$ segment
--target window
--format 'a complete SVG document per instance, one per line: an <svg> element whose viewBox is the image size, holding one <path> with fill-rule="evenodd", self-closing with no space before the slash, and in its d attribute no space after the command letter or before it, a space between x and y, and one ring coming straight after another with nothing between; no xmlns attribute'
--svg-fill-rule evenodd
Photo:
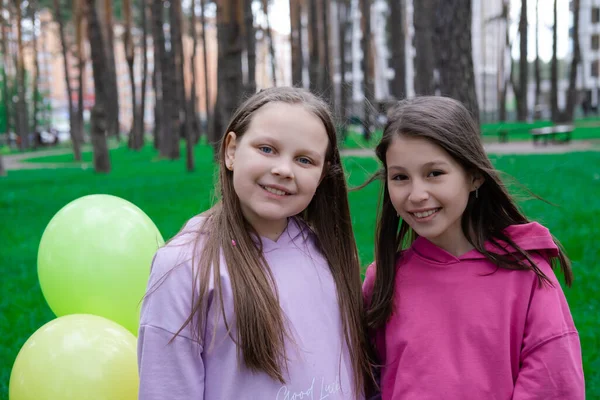
<svg viewBox="0 0 600 400"><path fill-rule="evenodd" d="M591 76L596 78L599 77L599 62L600 61L596 60L591 63Z"/></svg>
<svg viewBox="0 0 600 400"><path fill-rule="evenodd" d="M600 48L600 35L598 34L593 34L591 38L591 49L594 50L599 50Z"/></svg>
<svg viewBox="0 0 600 400"><path fill-rule="evenodd" d="M596 23L600 22L600 7L592 7L592 13L591 11L592 19L592 23Z"/></svg>

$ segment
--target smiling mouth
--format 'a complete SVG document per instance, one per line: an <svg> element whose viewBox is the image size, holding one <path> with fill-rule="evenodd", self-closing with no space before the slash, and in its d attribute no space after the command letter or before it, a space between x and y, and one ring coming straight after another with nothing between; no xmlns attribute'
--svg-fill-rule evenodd
<svg viewBox="0 0 600 400"><path fill-rule="evenodd" d="M270 193L280 196L286 196L292 194L285 191L271 187L267 186L259 185L261 188Z"/></svg>
<svg viewBox="0 0 600 400"><path fill-rule="evenodd" d="M417 219L423 219L431 216L437 213L442 209L440 208L434 208L436 209L431 209L426 211L420 212L411 212L410 214Z"/></svg>

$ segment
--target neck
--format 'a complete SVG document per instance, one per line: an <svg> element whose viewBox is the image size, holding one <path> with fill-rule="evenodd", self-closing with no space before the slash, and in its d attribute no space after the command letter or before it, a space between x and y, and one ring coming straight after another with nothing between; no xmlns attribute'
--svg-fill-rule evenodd
<svg viewBox="0 0 600 400"><path fill-rule="evenodd" d="M281 221L274 221L271 223L263 223L259 224L249 221L252 226L260 237L263 237L275 242L278 240L287 227L288 219Z"/></svg>
<svg viewBox="0 0 600 400"><path fill-rule="evenodd" d="M465 235L461 231L461 234L456 236L449 239L444 237L431 239L430 241L437 246L456 257L459 257L472 250L474 247L467 239Z"/></svg>

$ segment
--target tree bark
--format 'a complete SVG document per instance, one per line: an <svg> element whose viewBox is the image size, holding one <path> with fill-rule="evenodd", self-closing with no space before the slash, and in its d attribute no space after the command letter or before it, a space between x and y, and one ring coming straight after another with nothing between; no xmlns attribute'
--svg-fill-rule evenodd
<svg viewBox="0 0 600 400"><path fill-rule="evenodd" d="M142 72L141 89L139 109L136 115L138 119L134 125L136 129L134 133L135 142L134 145L134 149L139 150L144 146L145 122L146 98L146 91L148 72L148 47L147 43L148 27L148 17L149 11L148 0L141 0L142 32L143 69Z"/></svg>
<svg viewBox="0 0 600 400"><path fill-rule="evenodd" d="M4 163L3 158L1 153L0 155L0 176L6 176L7 174L4 165Z"/></svg>
<svg viewBox="0 0 600 400"><path fill-rule="evenodd" d="M38 48L38 44L36 26L37 19L36 16L36 9L37 5L35 0L29 0L29 10L31 15L32 27L32 35L33 61L34 67L32 83L33 104L32 121L32 132L35 134L38 130L39 98L40 97L39 90L39 71Z"/></svg>
<svg viewBox="0 0 600 400"><path fill-rule="evenodd" d="M242 48L241 43L243 43L241 17L238 13L241 8L239 2L244 0L217 0L217 42L219 47L218 56L218 69L217 80L218 86L214 120L214 129L216 140L212 143L215 150L214 154L217 158L219 141L225 130L231 116L242 100L242 94L244 90L242 68Z"/></svg>
<svg viewBox="0 0 600 400"><path fill-rule="evenodd" d="M203 55L204 81L205 97L205 115L207 131L205 133L207 138L212 141L216 140L217 133L214 133L212 119L212 106L210 100L209 81L209 67L207 55L207 45L208 47L206 36L205 0L200 0L201 23L202 31Z"/></svg>
<svg viewBox="0 0 600 400"><path fill-rule="evenodd" d="M513 70L512 55L511 57L512 49L509 34L509 0L503 0L502 17L502 21L504 22L505 34L505 41L503 50L500 57L500 69L502 73L501 77L502 81L502 85L499 90L498 96L499 112L499 120L502 122L506 121L506 99L509 82L512 81ZM511 61L510 73L510 77L508 80L505 75L505 59L507 51Z"/></svg>
<svg viewBox="0 0 600 400"><path fill-rule="evenodd" d="M75 25L76 33L77 55L78 65L78 104L76 113L74 118L76 133L80 143L84 143L84 122L83 118L85 85L84 80L86 64L86 60L84 46L84 38L85 34L84 25L84 9L83 0L75 0L76 6L76 21Z"/></svg>
<svg viewBox="0 0 600 400"><path fill-rule="evenodd" d="M512 85L515 92L517 110L517 119L520 121L526 121L528 112L527 96L528 76L527 45L528 35L527 4L527 0L521 0L521 15L519 21L520 52L519 67L519 79L518 84L512 79Z"/></svg>
<svg viewBox="0 0 600 400"><path fill-rule="evenodd" d="M266 21L266 32L267 38L269 42L269 52L271 60L271 68L272 80L273 86L277 86L277 80L276 71L277 73L276 64L276 58L275 49L270 21L269 10L269 5L268 7L269 0L263 0L263 10L265 15Z"/></svg>
<svg viewBox="0 0 600 400"><path fill-rule="evenodd" d="M476 121L479 121L479 111L476 92L472 53L472 46L471 27L472 15L471 0L447 0L439 2L436 15L436 36L445 40L438 42L436 47L437 59L437 65L439 72L441 94L459 100L469 109Z"/></svg>
<svg viewBox="0 0 600 400"><path fill-rule="evenodd" d="M24 51L22 29L22 15L21 0L15 0L17 32L17 44L18 48L17 57L17 94L18 96L16 113L17 117L17 133L21 139L21 150L29 149L29 128L27 106L25 96L26 94L25 79Z"/></svg>
<svg viewBox="0 0 600 400"><path fill-rule="evenodd" d="M245 92L249 95L256 93L256 37L254 25L254 19L252 9L252 0L243 0L243 5L244 25L243 34L246 44L247 66L247 81L245 86L246 88Z"/></svg>
<svg viewBox="0 0 600 400"><path fill-rule="evenodd" d="M105 105L105 109L107 120L107 127L110 136L115 136L120 142L120 123L119 90L117 82L115 57L114 53L113 10L113 0L104 0L103 18L100 19L102 24L103 32L105 32L105 50L107 54L107 80L105 84L110 85L111 90L106 93L109 100Z"/></svg>
<svg viewBox="0 0 600 400"><path fill-rule="evenodd" d="M541 74L540 69L539 46L539 0L536 0L535 13L536 18L535 37L535 41L536 55L534 68L535 74L535 93L534 106L536 106L540 103L541 87Z"/></svg>
<svg viewBox="0 0 600 400"><path fill-rule="evenodd" d="M420 0L413 1L414 13L414 38L415 48L417 49L414 60L414 87L416 95L431 95L435 94L435 90L434 71L436 64L434 52L434 42L433 37L434 33L435 11L437 4L437 0Z"/></svg>
<svg viewBox="0 0 600 400"><path fill-rule="evenodd" d="M320 41L321 45L321 59L323 63L323 67L321 69L321 79L322 97L329 103L332 108L334 107L334 97L332 94L332 81L331 72L330 49L329 29L330 25L329 19L330 11L330 0L323 0L320 2L321 6L321 14L322 20L320 28L321 37Z"/></svg>
<svg viewBox="0 0 600 400"><path fill-rule="evenodd" d="M405 48L404 31L405 27L404 20L404 0L390 0L388 2L390 13L388 20L389 32L390 37L388 41L391 52L391 66L394 71L394 77L391 82L390 89L390 94L396 99L403 99L406 95L406 87Z"/></svg>
<svg viewBox="0 0 600 400"><path fill-rule="evenodd" d="M191 134L193 144L197 144L200 136L200 127L197 114L198 110L198 102L196 88L197 84L196 75L196 64L198 40L197 30L196 3L197 0L192 0L190 11L190 35L192 38L192 53L190 57L191 82L190 97L187 103L188 107L187 119L189 122L189 127Z"/></svg>
<svg viewBox="0 0 600 400"><path fill-rule="evenodd" d="M67 42L63 19L62 18L60 10L60 0L53 0L54 5L55 19L58 24L63 60L67 96L70 127L70 134L74 157L75 161L81 161L81 139L78 134L78 130L76 127L75 112L73 103L70 71L68 59L69 59L68 50L69 45Z"/></svg>
<svg viewBox="0 0 600 400"><path fill-rule="evenodd" d="M135 131L136 133L137 111L138 113L136 95L135 72L134 68L135 56L135 50L131 31L132 27L132 7L131 0L123 0L123 9L124 29L125 27L123 38L126 62L127 62L128 66L131 91L132 121L128 138L128 147L134 149L136 144Z"/></svg>
<svg viewBox="0 0 600 400"><path fill-rule="evenodd" d="M304 87L303 80L303 66L302 43L302 30L301 17L302 9L300 0L289 0L290 14L290 20L291 30L290 34L291 48L291 58L292 66L291 64L292 76L292 84L300 87Z"/></svg>
<svg viewBox="0 0 600 400"><path fill-rule="evenodd" d="M573 22L574 20L573 29L573 54L570 68L569 79L569 86L567 96L566 108L564 114L564 120L571 122L573 121L575 108L578 102L578 92L576 86L576 82L579 64L581 60L581 56L579 38L579 26L580 4L580 0L573 0Z"/></svg>
<svg viewBox="0 0 600 400"><path fill-rule="evenodd" d="M94 168L97 173L109 173L111 169L110 161L106 137L107 135L107 119L105 103L109 100L106 91L111 89L105 86L107 80L108 70L108 65L107 54L101 29L95 6L95 0L87 0L88 16L88 34L91 52L94 84L95 102L91 114L91 139L94 155Z"/></svg>
<svg viewBox="0 0 600 400"><path fill-rule="evenodd" d="M371 136L371 114L374 94L373 75L374 62L373 61L373 55L371 51L371 0L360 0L361 9L362 33L361 47L363 55L361 64L363 76L362 86L364 97L363 108L364 112L363 119L363 133L365 140L369 141Z"/></svg>
<svg viewBox="0 0 600 400"><path fill-rule="evenodd" d="M553 11L554 18L553 19L553 44L552 48L551 71L551 117L554 122L557 122L560 118L560 111L558 107L558 71L557 48L557 21L558 17L557 10L557 0L554 0Z"/></svg>
<svg viewBox="0 0 600 400"><path fill-rule="evenodd" d="M11 113L11 108L9 105L10 92L9 86L8 75L6 70L9 62L7 37L6 26L4 19L5 10L8 14L9 10L4 8L4 0L0 0L0 34L1 36L0 41L2 56L2 72L3 92L2 97L5 101L5 105L4 109L5 113L6 133L8 135L10 131Z"/></svg>
<svg viewBox="0 0 600 400"><path fill-rule="evenodd" d="M346 60L346 35L349 29L349 11L350 5L348 0L337 0L338 35L339 61L340 84L339 91L338 115L339 115L341 128L340 133L339 142L343 143L347 134L347 117L348 95L349 89L346 80L347 65Z"/></svg>
<svg viewBox="0 0 600 400"><path fill-rule="evenodd" d="M321 93L321 89L320 69L321 71L319 56L319 28L317 0L309 0L309 21L308 30L309 52L309 89L315 93Z"/></svg>
<svg viewBox="0 0 600 400"><path fill-rule="evenodd" d="M182 17L181 2L177 0L172 0L170 6L169 12L170 22L170 36L171 46L169 62L172 68L173 73L169 75L174 84L172 93L171 124L172 133L171 137L172 141L170 159L179 159L180 155L180 139L188 137L187 126L185 122L186 118L185 94L183 80L183 56L182 33L181 29L182 21Z"/></svg>

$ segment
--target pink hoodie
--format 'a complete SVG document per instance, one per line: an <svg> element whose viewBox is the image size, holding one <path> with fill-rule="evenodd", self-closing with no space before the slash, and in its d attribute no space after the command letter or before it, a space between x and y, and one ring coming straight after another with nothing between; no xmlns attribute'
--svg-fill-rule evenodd
<svg viewBox="0 0 600 400"><path fill-rule="evenodd" d="M383 400L479 400L484 399L543 400L558 399L565 400L586 399L579 338L561 287L547 260L559 252L547 229L536 222L508 227L505 231L517 244L530 253L540 269L554 284L540 287L534 272L498 269L475 249L457 258L420 236L399 258L395 284L394 311L384 328L374 333L373 338L382 366L381 386ZM375 266L371 265L367 271L364 286L365 297L368 304L374 286ZM502 250L489 245L488 250L498 252Z"/></svg>

